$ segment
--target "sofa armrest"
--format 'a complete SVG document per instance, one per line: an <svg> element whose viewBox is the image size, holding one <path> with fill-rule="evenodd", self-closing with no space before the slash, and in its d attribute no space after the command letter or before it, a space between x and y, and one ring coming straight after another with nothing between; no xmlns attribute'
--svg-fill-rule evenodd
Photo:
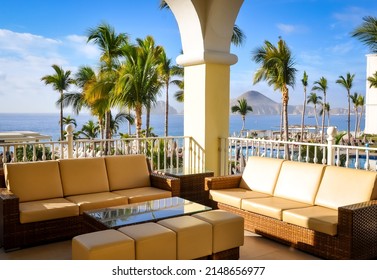
<svg viewBox="0 0 377 280"><path fill-rule="evenodd" d="M372 200L370 201L344 206L338 208L338 232L341 239L345 239L352 248L349 248L353 255L352 258L360 259L369 258L368 254L372 256L376 256L377 248L377 200Z"/></svg>
<svg viewBox="0 0 377 280"><path fill-rule="evenodd" d="M19 198L9 190L5 188L0 188L0 245L3 245L4 234L4 230L11 228L13 229L20 221L19 204Z"/></svg>
<svg viewBox="0 0 377 280"><path fill-rule="evenodd" d="M172 192L172 196L179 196L180 194L180 179L160 174L154 173L150 173L151 186L154 187Z"/></svg>
<svg viewBox="0 0 377 280"><path fill-rule="evenodd" d="M240 175L231 175L227 176L209 177L205 178L205 189L206 191L211 190L217 190L222 189L235 188L239 187L239 185L241 181L242 176Z"/></svg>

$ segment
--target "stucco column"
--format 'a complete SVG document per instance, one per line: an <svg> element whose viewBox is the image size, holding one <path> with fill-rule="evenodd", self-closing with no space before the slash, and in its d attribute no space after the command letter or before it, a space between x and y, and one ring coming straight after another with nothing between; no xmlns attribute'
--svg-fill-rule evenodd
<svg viewBox="0 0 377 280"><path fill-rule="evenodd" d="M368 134L377 134L377 88L370 88L370 83L366 80L366 89L365 112L365 128L364 132ZM367 54L367 60L366 79L374 74L377 70L377 54Z"/></svg>
<svg viewBox="0 0 377 280"><path fill-rule="evenodd" d="M218 176L220 168L219 139L229 137L229 116L230 110L229 106L230 92L230 65L237 63L237 57L230 53L231 38L234 24L243 0L166 0L177 21L180 30L183 52L177 59L177 63L184 66L184 134L191 137L204 152L204 158L205 165L198 168L212 171ZM187 154L184 159L193 161ZM185 162L185 166L190 166L189 162ZM186 148L187 153L191 152Z"/></svg>

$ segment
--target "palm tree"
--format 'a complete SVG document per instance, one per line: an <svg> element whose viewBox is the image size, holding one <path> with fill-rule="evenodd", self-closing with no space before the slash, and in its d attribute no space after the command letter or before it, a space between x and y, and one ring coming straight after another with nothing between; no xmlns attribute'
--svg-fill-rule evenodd
<svg viewBox="0 0 377 280"><path fill-rule="evenodd" d="M154 94L156 94L161 86L161 84L158 80L158 62L159 64L157 47L154 47L154 41L152 37L148 36L145 40L137 39L137 45L129 44L123 47L123 52L126 60L121 65L118 71L118 77L115 89L114 103L123 106L129 106L134 109L135 113L136 133L137 138L141 136L142 117L142 110L143 106L150 104Z"/></svg>
<svg viewBox="0 0 377 280"><path fill-rule="evenodd" d="M243 131L245 126L245 122L246 116L248 113L248 112L252 112L253 110L251 106L247 104L247 102L245 98L244 98L237 100L239 105L233 105L231 108L232 113L238 113L241 115L242 119L242 126L241 131Z"/></svg>
<svg viewBox="0 0 377 280"><path fill-rule="evenodd" d="M303 108L301 122L301 140L303 140L304 132L304 122L306 106L307 92L308 80L308 76L306 72L304 70L303 77L301 80L304 90L304 97Z"/></svg>
<svg viewBox="0 0 377 280"><path fill-rule="evenodd" d="M358 102L359 94L355 92L354 94L350 96L351 100L352 101L355 113L355 138L357 138L357 132L358 120L359 114L358 109L359 107Z"/></svg>
<svg viewBox="0 0 377 280"><path fill-rule="evenodd" d="M231 41L232 44L237 47L243 45L246 39L246 36L242 30L235 24L233 28L233 31ZM161 10L164 9L170 9L168 5L164 0L160 0L159 7Z"/></svg>
<svg viewBox="0 0 377 280"><path fill-rule="evenodd" d="M116 77L115 75L119 65L119 59L123 54L123 46L128 43L128 36L124 33L116 34L114 28L104 22L96 27L88 30L88 37L87 42L92 42L98 46L101 51L100 61L101 63L101 67L99 75L99 80L95 88L88 92L91 98L88 97L92 102L100 100L101 106L104 106L105 116L105 138L109 139L111 134L110 123L110 104Z"/></svg>
<svg viewBox="0 0 377 280"><path fill-rule="evenodd" d="M176 80L172 80L172 77L176 75L182 73L181 69L183 68L175 65L172 65L172 60L167 58L166 53L164 49L162 49L160 56L159 74L161 80L164 85L165 89L165 126L164 133L165 137L168 136L168 130L169 118L168 120L169 112L169 88L170 84L177 84Z"/></svg>
<svg viewBox="0 0 377 280"><path fill-rule="evenodd" d="M312 90L317 91L321 91L323 94L323 100L322 104L325 105L327 104L326 99L326 94L328 87L327 79L323 77L322 76L319 80L315 81ZM325 118L326 114L322 114L322 126L321 139L321 143L323 143L324 137L324 128Z"/></svg>
<svg viewBox="0 0 377 280"><path fill-rule="evenodd" d="M46 85L50 84L52 85L54 90L58 91L60 95L60 99L62 99L65 92L69 89L70 85L75 83L74 79L70 78L71 72L70 70L64 71L62 67L58 67L60 66L54 64L52 67L55 71L55 74L51 75L47 75L41 78L41 79ZM60 109L60 139L62 140L64 139L63 122L63 107L61 104Z"/></svg>
<svg viewBox="0 0 377 280"><path fill-rule="evenodd" d="M365 99L363 95L360 94L358 97L357 103L360 108L361 108L359 114L360 112L360 115L358 119L357 131L360 131L360 125L363 115L364 107L365 103Z"/></svg>
<svg viewBox="0 0 377 280"><path fill-rule="evenodd" d="M327 103L323 103L321 102L322 107L320 112L320 116L321 115L323 119L325 114L326 115L327 113L328 119L328 126L330 126L330 105L327 101Z"/></svg>
<svg viewBox="0 0 377 280"><path fill-rule="evenodd" d="M72 124L76 127L77 127L77 123L76 120L69 115L67 117L63 117L63 124L68 125L68 124Z"/></svg>
<svg viewBox="0 0 377 280"><path fill-rule="evenodd" d="M365 102L364 96L355 92L354 94L350 96L352 102L354 106L355 116L355 138L357 138L358 133L360 130L360 123L362 118L363 110L363 109ZM360 113L359 111L359 107L361 107Z"/></svg>
<svg viewBox="0 0 377 280"><path fill-rule="evenodd" d="M263 46L260 47L253 51L252 56L252 60L261 65L255 74L254 79L254 85L262 80L266 80L269 86L274 86L274 90L279 89L282 94L283 118L284 132L286 142L288 139L288 107L289 93L288 86L294 87L295 83L295 75L297 71L294 67L295 63L290 50L285 41L280 38L276 47L268 41L265 41ZM288 157L288 147L286 144L286 157Z"/></svg>
<svg viewBox="0 0 377 280"><path fill-rule="evenodd" d="M83 125L80 131L79 130L80 135L82 135L86 138L90 139L94 139L97 138L99 129L99 127L98 123L94 123L94 121L93 120L89 120L86 124Z"/></svg>
<svg viewBox="0 0 377 280"><path fill-rule="evenodd" d="M351 111L350 102L350 92L353 84L353 80L355 76L355 74L352 74L352 75L348 72L346 76L346 77L341 76L340 75L338 80L336 80L336 83L341 85L342 86L347 90L348 108L347 133L348 141L350 141L350 109Z"/></svg>
<svg viewBox="0 0 377 280"><path fill-rule="evenodd" d="M372 88L372 87L377 88L377 70L373 75L367 78L368 82L370 83L369 87Z"/></svg>
<svg viewBox="0 0 377 280"><path fill-rule="evenodd" d="M322 98L322 97L317 95L316 93L312 92L310 94L307 99L307 104L308 104L312 103L314 106L314 111L316 123L316 131L318 127L317 107L318 106L316 105L321 104Z"/></svg>
<svg viewBox="0 0 377 280"><path fill-rule="evenodd" d="M351 34L352 37L356 37L357 38L367 46L370 48L371 52L376 53L377 53L377 18L375 17L369 16L365 16L364 18L363 16L364 23L357 27Z"/></svg>
<svg viewBox="0 0 377 280"><path fill-rule="evenodd" d="M111 134L113 135L117 133L119 129L121 124L127 122L131 124L135 123L134 122L134 118L132 115L132 114L124 112L121 111L116 114L114 118L112 116L111 119L110 125L111 129Z"/></svg>

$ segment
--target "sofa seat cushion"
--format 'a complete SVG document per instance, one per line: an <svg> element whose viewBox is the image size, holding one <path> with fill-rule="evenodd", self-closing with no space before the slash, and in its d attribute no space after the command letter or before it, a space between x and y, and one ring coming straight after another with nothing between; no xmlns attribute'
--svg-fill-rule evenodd
<svg viewBox="0 0 377 280"><path fill-rule="evenodd" d="M281 167L284 160L282 159L269 158L263 157L251 156L249 158L241 178L240 187L243 188L272 195L274 191ZM266 170L268 170L268 176L266 176Z"/></svg>
<svg viewBox="0 0 377 280"><path fill-rule="evenodd" d="M318 164L288 161L284 161L282 165L275 189L274 196L292 200L300 202L314 205L314 201L321 181L325 166Z"/></svg>
<svg viewBox="0 0 377 280"><path fill-rule="evenodd" d="M332 166L327 166L326 168L316 197L315 204L321 206L337 210L339 207L367 201L377 199L377 172L373 171L360 170L348 168Z"/></svg>
<svg viewBox="0 0 377 280"><path fill-rule="evenodd" d="M61 178L63 187L64 196L71 196L85 194L104 192L109 191L109 187L105 162L104 158L80 158L78 159L63 159L59 161L59 165L61 174Z"/></svg>
<svg viewBox="0 0 377 280"><path fill-rule="evenodd" d="M257 198L270 197L270 195L263 193L255 191L248 190L243 188L229 188L231 189L214 190L210 190L210 199L214 200L214 201L226 204L237 208L241 208L241 200L247 198Z"/></svg>
<svg viewBox="0 0 377 280"><path fill-rule="evenodd" d="M316 231L324 233L333 236L337 235L338 216L338 212L339 211L319 206L313 206L311 207L302 208L296 209L292 209L283 211L283 221L310 229Z"/></svg>
<svg viewBox="0 0 377 280"><path fill-rule="evenodd" d="M57 161L45 161L43 162L11 163L5 164L4 167L5 178L8 189L18 196L20 202L35 201L57 198L63 198L63 191L60 176L59 166Z"/></svg>
<svg viewBox="0 0 377 280"><path fill-rule="evenodd" d="M105 160L109 183L110 190L113 191L118 190L122 190L128 188L134 188L141 187L150 186L150 174L148 169L147 160L145 155L122 155L120 156L109 156L105 157Z"/></svg>
<svg viewBox="0 0 377 280"><path fill-rule="evenodd" d="M121 205L128 204L128 198L117 194L109 192L102 192L100 193L86 194L66 197L66 199L78 205L80 210L80 215L85 211L115 206Z"/></svg>
<svg viewBox="0 0 377 280"><path fill-rule="evenodd" d="M141 188L137 188L121 190L111 192L119 195L124 196L128 198L128 203L134 203L165 198L167 198L171 197L171 192L169 191L164 190L152 187L139 187Z"/></svg>
<svg viewBox="0 0 377 280"><path fill-rule="evenodd" d="M241 205L241 209L253 212L259 214L267 216L280 220L282 220L282 212L289 209L302 208L312 206L311 204L307 204L300 202L295 201L277 197L270 197L266 198L243 199Z"/></svg>
<svg viewBox="0 0 377 280"><path fill-rule="evenodd" d="M20 216L20 223L24 224L25 223L37 222L41 221L50 220L68 217L75 216L79 216L79 206L63 198L56 198L54 199L42 200L38 201L24 202L19 204Z"/></svg>

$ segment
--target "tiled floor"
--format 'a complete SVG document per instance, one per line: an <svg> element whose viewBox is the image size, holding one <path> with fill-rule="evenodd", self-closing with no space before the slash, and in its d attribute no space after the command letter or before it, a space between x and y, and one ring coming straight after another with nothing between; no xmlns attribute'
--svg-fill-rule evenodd
<svg viewBox="0 0 377 280"><path fill-rule="evenodd" d="M246 231L245 232L245 241L244 246L241 247L240 252L240 259L243 260L317 260L318 258L314 256L275 242ZM0 260L67 260L71 259L71 243L68 239L68 241L59 242L46 245L28 248L11 252L5 253L1 247L0 252Z"/></svg>

